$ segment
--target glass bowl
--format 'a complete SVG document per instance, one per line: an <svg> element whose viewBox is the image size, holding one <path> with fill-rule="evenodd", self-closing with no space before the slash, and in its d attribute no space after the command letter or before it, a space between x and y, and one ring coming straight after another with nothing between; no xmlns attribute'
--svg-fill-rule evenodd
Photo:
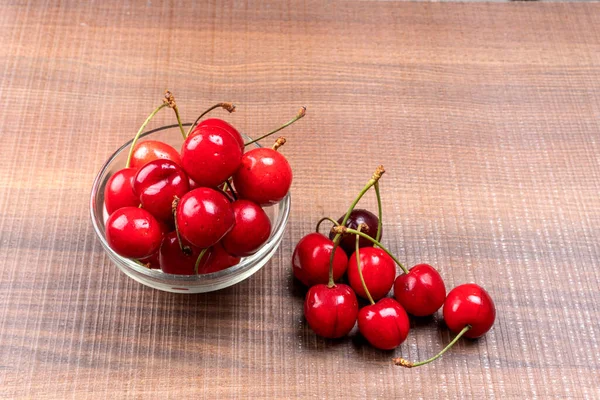
<svg viewBox="0 0 600 400"><path fill-rule="evenodd" d="M217 272L199 275L176 275L164 273L160 270L147 268L129 259L120 256L111 249L106 240L105 233L105 223L108 217L104 204L104 193L107 182L112 175L125 166L131 140L120 147L115 153L111 155L101 168L94 181L91 193L90 206L91 218L94 229L105 251L113 263L124 273L135 280L147 286L168 292L183 293L200 293L213 291L231 286L251 276L264 266L272 257L280 245L289 216L291 202L289 194L276 205L264 208L272 223L272 231L268 240L255 254L241 259L240 263L227 269ZM181 146L181 136L177 125L170 125L146 132L141 137L165 142L170 144L177 149ZM256 143L249 146L251 148L262 147ZM248 136L242 134L245 140L250 140ZM190 126L189 122L183 126Z"/></svg>

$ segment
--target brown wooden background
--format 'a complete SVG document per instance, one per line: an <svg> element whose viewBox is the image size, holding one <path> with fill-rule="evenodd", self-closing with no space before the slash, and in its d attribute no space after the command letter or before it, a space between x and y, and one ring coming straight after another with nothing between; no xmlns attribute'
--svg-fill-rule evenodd
<svg viewBox="0 0 600 400"><path fill-rule="evenodd" d="M600 4L581 3L443 4L360 1L338 2L213 2L201 5L188 2L7 2L0 9L0 308L0 398L243 398L341 397L370 399L408 397L448 398L565 397L600 397ZM110 264L93 233L87 208L92 179L106 157L132 136L167 88L174 92L186 121L215 101L234 100L239 109L229 120L248 134L259 134L290 118L301 104L308 106L308 116L286 134L289 140L284 150L294 169L293 212L281 249L262 271L235 287L207 295L174 295L146 288L126 277ZM499 316L493 330L477 342L463 342L434 365L407 371L390 364L393 354L415 359L428 357L451 339L437 318L416 322L408 340L395 352L374 351L358 336L335 342L315 338L302 319L302 289L291 280L290 259L295 244L322 215L339 216L379 162L389 171L383 178L385 241L408 265L427 261L440 269L449 286L470 281L480 282L495 298ZM171 114L164 113L151 126L174 122ZM371 195L365 205L375 206Z"/></svg>

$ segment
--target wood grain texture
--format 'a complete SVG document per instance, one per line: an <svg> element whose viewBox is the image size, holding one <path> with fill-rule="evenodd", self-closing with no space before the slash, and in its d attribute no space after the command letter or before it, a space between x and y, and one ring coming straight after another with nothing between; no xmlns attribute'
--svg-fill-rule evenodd
<svg viewBox="0 0 600 400"><path fill-rule="evenodd" d="M439 4L391 2L210 2L202 5L185 0L168 2L5 2L0 12L0 136L3 154L0 158L0 397L5 398L342 398L595 398L600 397L600 198L600 4L586 3ZM288 143L283 150L295 170L292 217L280 250L266 268L237 286L207 295L174 295L146 288L124 276L109 261L93 233L86 206L93 177L105 159L136 130L167 87L175 93L186 121L215 101L235 101L239 110L228 119L243 131L256 135L290 118L301 104L308 107L307 117L287 132ZM492 331L476 342L463 341L434 365L407 371L391 365L392 355L421 360L451 340L439 317L414 322L411 335L396 353L372 350L358 335L336 342L314 337L302 317L303 289L292 280L289 264L294 245L322 215L339 216L379 162L388 170L382 181L385 212L385 242L406 263L428 262L440 269L449 287L474 280L489 290L496 302L499 317ZM167 112L151 124L155 127L174 121ZM364 204L375 207L373 195Z"/></svg>

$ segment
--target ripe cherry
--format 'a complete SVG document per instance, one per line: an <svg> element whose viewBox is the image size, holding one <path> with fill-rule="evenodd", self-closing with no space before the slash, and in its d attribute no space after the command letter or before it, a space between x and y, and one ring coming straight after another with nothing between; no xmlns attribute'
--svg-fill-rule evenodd
<svg viewBox="0 0 600 400"><path fill-rule="evenodd" d="M137 260L139 261L143 264L145 264L148 268L153 269L160 269L159 251L158 253L158 251L147 257Z"/></svg>
<svg viewBox="0 0 600 400"><path fill-rule="evenodd" d="M136 144L133 150L130 166L135 169L139 169L140 168L149 162L160 159L164 159L169 160L181 166L181 159L178 151L171 146L163 142L154 140L147 140Z"/></svg>
<svg viewBox="0 0 600 400"><path fill-rule="evenodd" d="M393 285L396 272L395 263L393 259L385 252L379 248L368 247L360 250L360 263L363 276L369 291L373 299L377 300L385 297ZM360 278L356 256L354 255L349 258L348 271L348 280L350 285L359 297L368 298L364 289Z"/></svg>
<svg viewBox="0 0 600 400"><path fill-rule="evenodd" d="M161 243L163 235L160 224L148 211L135 207L123 207L111 214L106 223L106 239L111 248L117 253L124 257L138 259L148 257L157 251Z"/></svg>
<svg viewBox="0 0 600 400"><path fill-rule="evenodd" d="M419 264L411 268L408 274L402 274L397 277L394 283L394 295L396 299L404 308L408 313L417 316L425 316L433 314L443 305L446 298L446 289L443 281L439 273L431 266L427 264Z"/></svg>
<svg viewBox="0 0 600 400"><path fill-rule="evenodd" d="M380 240L376 238L379 222L379 220L377 216L369 211L364 209L354 209L350 214L345 225L347 227L353 229L357 229L360 224L363 224L363 229L362 231L374 239ZM348 255L354 254L355 248L355 235L346 233L342 235L340 245ZM359 243L360 247L373 247L373 242L361 237ZM329 238L333 240L336 234L330 231ZM341 216L338 220L338 224L343 223L344 216Z"/></svg>
<svg viewBox="0 0 600 400"><path fill-rule="evenodd" d="M185 194L178 203L176 210L176 225L183 239L187 240L191 244L200 248L207 248L213 245L219 241L233 228L235 221L235 217L231 204L224 194L216 190L208 188L197 188Z"/></svg>
<svg viewBox="0 0 600 400"><path fill-rule="evenodd" d="M164 273L182 275L195 275L195 265L201 252L200 248L191 245L183 240L182 244L186 247L186 251L182 251L177 237L176 232L169 232L164 238L159 250L160 268ZM207 264L210 256L210 251L203 255L199 265L199 270Z"/></svg>
<svg viewBox="0 0 600 400"><path fill-rule="evenodd" d="M384 298L376 303L364 307L359 311L358 318L358 327L360 332L367 340L370 344L379 349L384 350L391 350L397 347L405 341L410 329L410 324L408 316L403 307L396 301L390 298Z"/></svg>
<svg viewBox="0 0 600 400"><path fill-rule="evenodd" d="M175 197L180 197L189 191L189 180L182 168L177 164L172 161L164 159L158 159L150 162L141 167L135 177L134 186L134 191L139 197L142 206L159 220L168 221L172 219L172 204Z"/></svg>
<svg viewBox="0 0 600 400"><path fill-rule="evenodd" d="M113 174L106 184L104 198L107 211L109 215L120 208L125 207L137 207L140 203L139 197L133 192L133 184L135 175L137 171L132 168L124 168Z"/></svg>
<svg viewBox="0 0 600 400"><path fill-rule="evenodd" d="M221 242L223 247L229 254L240 257L246 257L256 252L268 239L271 231L271 223L268 216L261 207L250 201L246 200L237 200L231 204L235 217L235 224L231 231L227 233Z"/></svg>
<svg viewBox="0 0 600 400"><path fill-rule="evenodd" d="M320 283L324 284L328 283L328 278L331 252L333 248L333 242L322 234L318 233L310 233L302 238L298 243L295 248L292 259L293 274L299 280L307 286L312 286ZM336 281L340 279L346 271L348 264L348 258L342 249L336 248L333 264L333 277Z"/></svg>
<svg viewBox="0 0 600 400"><path fill-rule="evenodd" d="M200 122L194 129L190 134L190 137L194 135L202 129L206 127L214 127L222 129L230 133L238 143L243 154L244 151L244 141L238 130L233 127L232 125L225 121L217 118L210 118Z"/></svg>
<svg viewBox="0 0 600 400"><path fill-rule="evenodd" d="M221 128L213 127L204 127L197 130L197 133L188 137L183 144L181 154L182 166L186 173L200 186L216 188L220 184L233 175L240 165L242 157L242 151L236 139L229 133Z"/></svg>
<svg viewBox="0 0 600 400"><path fill-rule="evenodd" d="M255 148L245 153L242 158L240 167L233 176L234 187L241 198L249 200L262 206L269 206L275 204L284 198L289 191L292 181L292 170L286 158L281 154L275 150L270 148Z"/></svg>
<svg viewBox="0 0 600 400"><path fill-rule="evenodd" d="M308 324L317 335L327 338L339 338L348 334L352 329L356 322L358 311L358 304L356 296L354 292L349 286L342 284L338 284L330 288L324 284L318 284L310 288L306 296L304 307L304 313Z"/></svg>
<svg viewBox="0 0 600 400"><path fill-rule="evenodd" d="M227 252L225 250L222 245L222 241L213 246L210 250L210 254L206 263L199 267L198 274L204 274L216 272L223 270L238 264L242 258L231 255Z"/></svg>

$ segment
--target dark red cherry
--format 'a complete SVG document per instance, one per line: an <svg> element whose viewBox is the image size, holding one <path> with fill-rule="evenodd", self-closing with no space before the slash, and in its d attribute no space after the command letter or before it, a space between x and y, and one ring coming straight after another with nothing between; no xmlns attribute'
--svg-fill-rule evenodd
<svg viewBox="0 0 600 400"><path fill-rule="evenodd" d="M302 238L298 243L295 248L292 259L292 263L293 273L295 277L307 286L312 286L320 283L323 284L328 284L330 258L333 247L333 242L322 234L318 233L310 233ZM338 247L335 252L333 266L333 276L336 281L340 279L346 271L348 264L348 258L344 252Z"/></svg>
<svg viewBox="0 0 600 400"><path fill-rule="evenodd" d="M368 235L374 239L376 239L379 219L376 215L365 209L354 209L351 213L345 225L346 227L357 230L360 224L363 224L362 232ZM349 256L355 251L355 235L346 233L342 235L340 245ZM367 239L361 237L359 240L359 247L373 247L373 243ZM330 231L329 237L333 240L336 234ZM344 216L341 216L338 220L338 224L342 223Z"/></svg>
<svg viewBox="0 0 600 400"><path fill-rule="evenodd" d="M404 308L408 313L417 316L425 316L433 314L443 305L446 298L446 290L445 285L439 273L431 266L427 264L418 264L411 268L408 274L402 274L397 277L394 284L394 295L396 299Z"/></svg>
<svg viewBox="0 0 600 400"><path fill-rule="evenodd" d="M164 273L182 275L195 275L195 265L200 254L201 249L183 241L183 245L186 246L189 252L183 252L177 238L176 232L169 232L164 238L159 250L160 268ZM210 257L210 250L203 255L199 265L199 270L206 265Z"/></svg>
<svg viewBox="0 0 600 400"><path fill-rule="evenodd" d="M148 268L153 269L160 269L159 253L158 251L147 257L138 260L142 263L148 266Z"/></svg>
<svg viewBox="0 0 600 400"><path fill-rule="evenodd" d="M235 224L232 230L224 236L221 242L224 248L229 254L240 257L245 257L254 253L266 242L270 235L271 229L271 224L269 218L262 208L251 201L245 200L237 200L232 203L232 207L235 217Z"/></svg>
<svg viewBox="0 0 600 400"><path fill-rule="evenodd" d="M190 178L188 178L189 182L189 189L191 190L196 189L200 187L197 183Z"/></svg>
<svg viewBox="0 0 600 400"><path fill-rule="evenodd" d="M219 241L233 228L235 221L235 216L231 204L223 193L213 189L203 187L191 191L185 194L179 201L176 212L176 219L178 228L181 236L191 244L200 248L207 248L213 245Z"/></svg>
<svg viewBox="0 0 600 400"><path fill-rule="evenodd" d="M172 161L164 159L152 161L141 167L135 177L134 186L134 191L139 197L142 206L159 220L168 221L172 219L172 204L175 197L181 197L189 191L189 180L182 168L177 164Z"/></svg>
<svg viewBox="0 0 600 400"><path fill-rule="evenodd" d="M142 141L137 143L133 151L130 166L135 169L139 169L140 168L149 162L160 159L167 159L181 166L181 159L179 153L171 146L163 142L152 140Z"/></svg>
<svg viewBox="0 0 600 400"><path fill-rule="evenodd" d="M136 207L123 207L111 214L106 223L106 239L111 248L120 255L128 258L139 259L147 257L151 255L157 251L161 243L163 235L159 222L146 210Z"/></svg>
<svg viewBox="0 0 600 400"><path fill-rule="evenodd" d="M408 316L404 309L398 302L390 298L384 298L375 304L369 305L362 308L358 314L358 327L360 332L372 346L382 350L390 350L394 349L404 342L410 330L410 324Z"/></svg>
<svg viewBox="0 0 600 400"><path fill-rule="evenodd" d="M483 288L476 284L471 283L458 286L449 292L444 303L443 310L444 319L448 327L452 332L457 333L467 326L472 326L463 336L474 339L482 336L489 331L495 320L496 312L494 303L490 296Z"/></svg>
<svg viewBox="0 0 600 400"><path fill-rule="evenodd" d="M379 248L367 247L360 250L360 256L361 270L367 287L372 297L375 301L386 296L393 284L396 272L395 262L389 255ZM348 280L350 285L359 297L368 298L365 292L358 272L356 255L352 254L349 258L348 269Z"/></svg>
<svg viewBox="0 0 600 400"><path fill-rule="evenodd" d="M358 311L358 304L356 296L354 292L349 286L342 284L338 284L331 288L324 284L318 284L310 288L306 296L304 307L304 313L308 324L313 331L318 335L327 338L339 338L348 334L352 329L356 322Z"/></svg>
<svg viewBox="0 0 600 400"><path fill-rule="evenodd" d="M275 204L285 197L289 190L292 182L292 170L286 158L278 152L270 148L255 148L245 153L242 158L240 167L233 176L234 187L241 198L249 200L262 206L267 206Z"/></svg>
<svg viewBox="0 0 600 400"><path fill-rule="evenodd" d="M238 131L232 125L225 121L220 119L214 118L210 118L200 122L192 132L190 135L191 136L205 127L216 127L224 130L230 133L238 143L243 154L244 151L244 141L242 137Z"/></svg>
<svg viewBox="0 0 600 400"><path fill-rule="evenodd" d="M199 269L199 274L204 274L216 272L223 270L238 264L242 258L231 255L225 251L220 241L211 248L210 256L206 263Z"/></svg>
<svg viewBox="0 0 600 400"><path fill-rule="evenodd" d="M188 137L183 144L181 154L182 166L186 173L199 185L205 187L211 187L215 188L220 184L233 175L240 165L242 154L238 141L228 132L220 128L212 127L204 127L198 130L195 134Z"/></svg>
<svg viewBox="0 0 600 400"><path fill-rule="evenodd" d="M107 211L109 215L120 208L125 207L138 207L140 203L138 196L137 197L133 190L133 184L135 175L137 171L133 168L124 168L112 175L106 184L104 198Z"/></svg>

